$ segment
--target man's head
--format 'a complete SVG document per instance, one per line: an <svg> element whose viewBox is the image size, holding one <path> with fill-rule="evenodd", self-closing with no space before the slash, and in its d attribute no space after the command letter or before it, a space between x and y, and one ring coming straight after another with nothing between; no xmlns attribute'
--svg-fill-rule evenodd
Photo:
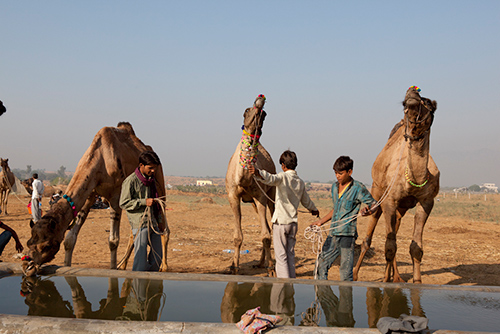
<svg viewBox="0 0 500 334"><path fill-rule="evenodd" d="M348 156L340 156L335 162L333 166L337 179L340 184L344 184L350 182L353 170L353 160Z"/></svg>
<svg viewBox="0 0 500 334"><path fill-rule="evenodd" d="M153 176L157 167L161 164L158 155L153 151L145 151L140 154L139 159L139 166L140 172L144 175L149 177Z"/></svg>
<svg viewBox="0 0 500 334"><path fill-rule="evenodd" d="M32 176L34 179L38 179L38 174L37 173L33 173Z"/></svg>
<svg viewBox="0 0 500 334"><path fill-rule="evenodd" d="M287 150L282 153L279 160L280 164L280 165L284 165L287 169L294 170L295 170L298 164L298 160L296 155L293 151Z"/></svg>

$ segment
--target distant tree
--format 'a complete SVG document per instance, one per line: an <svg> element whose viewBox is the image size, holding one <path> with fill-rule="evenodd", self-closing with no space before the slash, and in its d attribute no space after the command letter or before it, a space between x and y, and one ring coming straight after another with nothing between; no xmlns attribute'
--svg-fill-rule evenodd
<svg viewBox="0 0 500 334"><path fill-rule="evenodd" d="M60 166L59 171L58 169L57 173L59 177L64 179L65 177L66 179L66 167L64 166Z"/></svg>
<svg viewBox="0 0 500 334"><path fill-rule="evenodd" d="M477 192L481 191L481 187L479 185L475 184L470 186L469 185L468 190L471 192Z"/></svg>
<svg viewBox="0 0 500 334"><path fill-rule="evenodd" d="M32 167L31 165L27 165L26 168L26 175L29 177L31 177L32 171Z"/></svg>

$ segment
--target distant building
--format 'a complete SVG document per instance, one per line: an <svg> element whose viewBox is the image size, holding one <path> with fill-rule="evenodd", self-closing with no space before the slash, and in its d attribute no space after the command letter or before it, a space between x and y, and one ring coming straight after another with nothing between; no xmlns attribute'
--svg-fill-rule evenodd
<svg viewBox="0 0 500 334"><path fill-rule="evenodd" d="M196 185L199 186L203 186L212 185L212 181L208 180L197 180L197 181Z"/></svg>
<svg viewBox="0 0 500 334"><path fill-rule="evenodd" d="M481 188L485 190L485 191L498 192L498 187L494 184L496 183L483 183L481 186Z"/></svg>

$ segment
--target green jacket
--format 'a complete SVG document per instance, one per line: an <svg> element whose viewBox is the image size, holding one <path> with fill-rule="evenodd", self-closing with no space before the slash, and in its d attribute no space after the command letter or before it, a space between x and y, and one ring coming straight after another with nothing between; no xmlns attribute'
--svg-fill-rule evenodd
<svg viewBox="0 0 500 334"><path fill-rule="evenodd" d="M150 188L145 186L133 172L123 181L122 186L119 204L120 208L126 211L132 229L138 229L148 222L149 219L147 215L142 218L147 207L145 199L153 197L150 193ZM153 215L152 219L154 227L157 227L157 220Z"/></svg>

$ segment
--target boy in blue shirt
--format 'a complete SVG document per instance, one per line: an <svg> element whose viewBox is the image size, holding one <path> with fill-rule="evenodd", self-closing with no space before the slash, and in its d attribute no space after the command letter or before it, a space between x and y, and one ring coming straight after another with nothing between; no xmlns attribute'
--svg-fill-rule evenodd
<svg viewBox="0 0 500 334"><path fill-rule="evenodd" d="M333 166L337 181L332 187L332 191L333 209L321 219L310 224L312 225L321 226L330 220L331 222L329 234L323 245L321 254L319 255L317 267L317 279L328 279L328 271L337 257L341 255L340 272L340 280L347 281L353 281L353 275L354 247L357 236L356 216L359 212L362 203L369 205L361 211L361 215L365 216L373 213L376 202L363 184L357 181L352 178L353 166L353 160L347 156L340 156L335 162Z"/></svg>

